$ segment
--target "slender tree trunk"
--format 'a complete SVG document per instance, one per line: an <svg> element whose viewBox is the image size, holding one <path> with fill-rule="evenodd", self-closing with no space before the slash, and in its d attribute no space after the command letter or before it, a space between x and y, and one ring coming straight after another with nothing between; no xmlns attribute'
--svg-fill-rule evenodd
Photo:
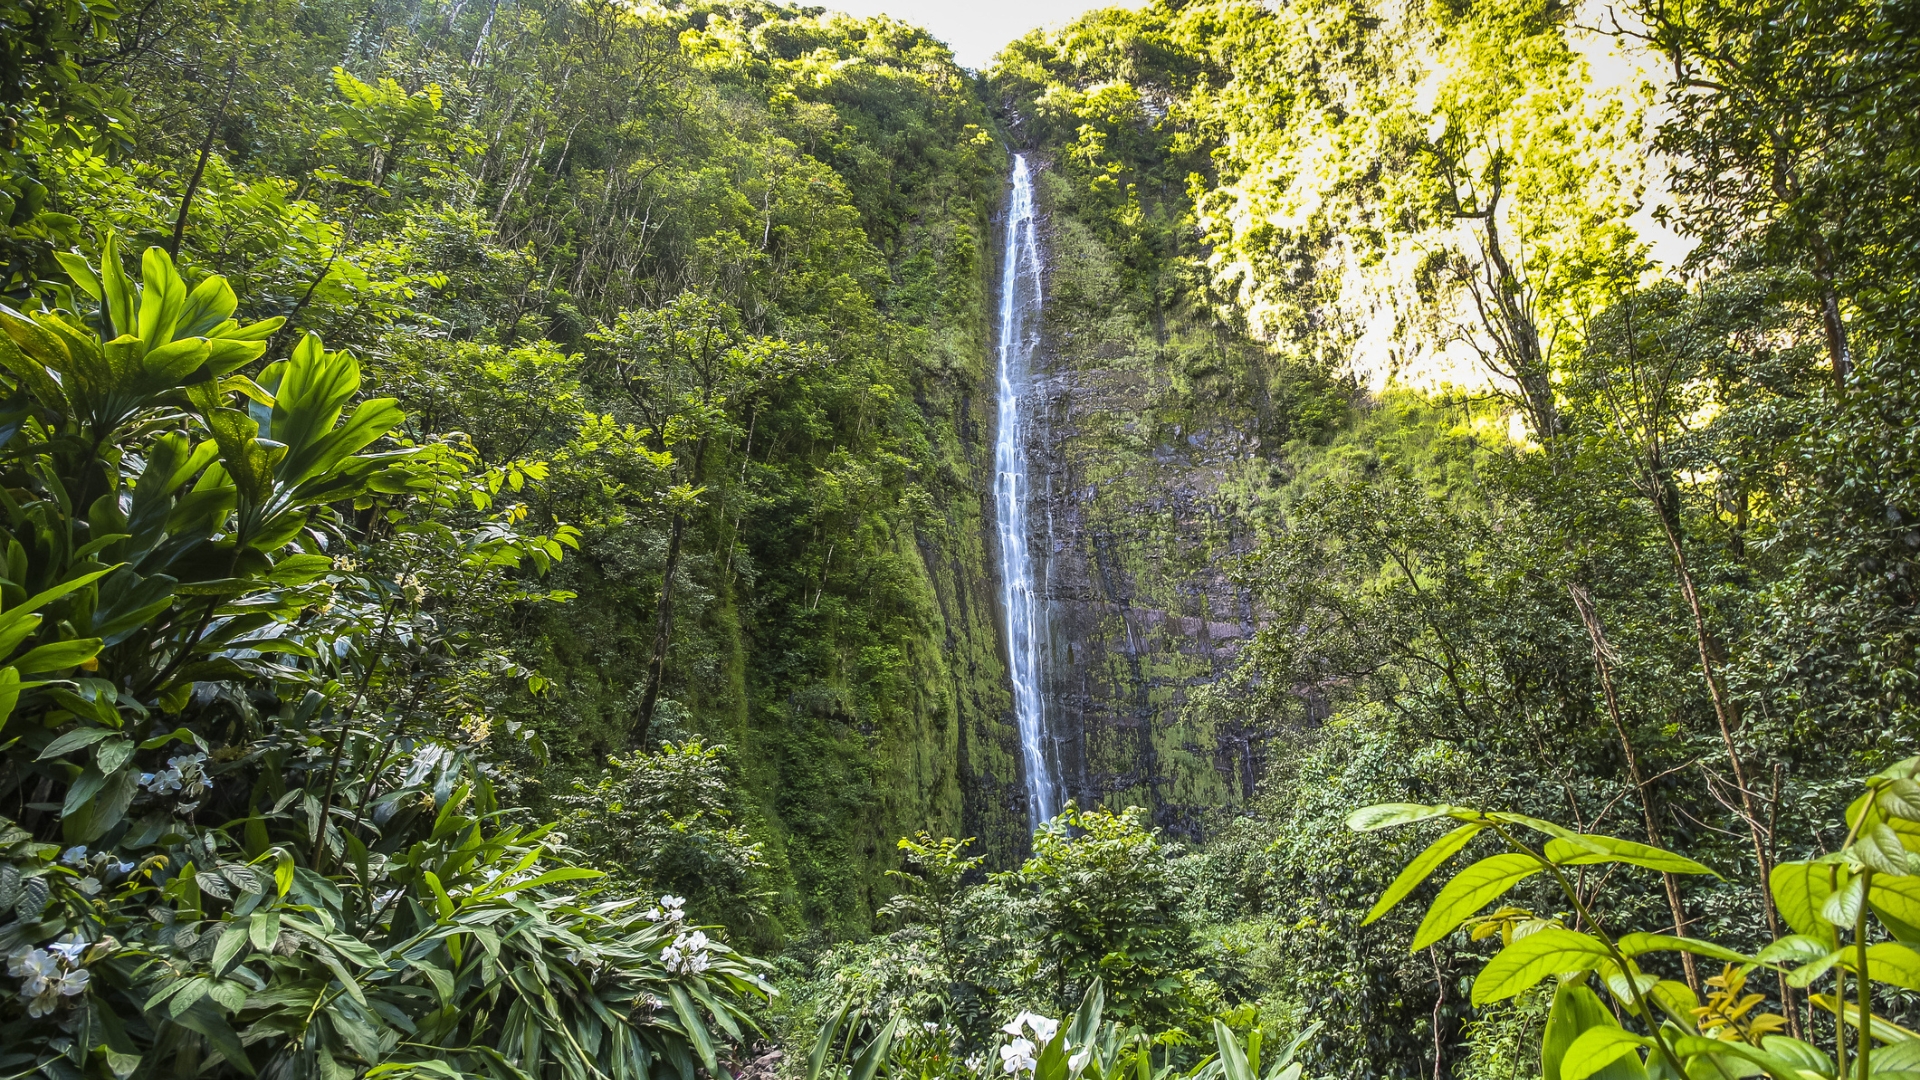
<svg viewBox="0 0 1920 1080"><path fill-rule="evenodd" d="M1742 815L1746 820L1757 863L1758 887L1770 933L1775 937L1779 936L1778 918L1769 889L1770 861L1760 822L1732 732L1735 725L1713 658L1702 607L1676 524L1659 502L1655 488L1655 512L1661 523L1681 591L1691 615L1701 669L1714 709L1719 730L1737 789ZM1782 976L1780 987L1783 998L1788 989Z"/></svg>
<svg viewBox="0 0 1920 1080"><path fill-rule="evenodd" d="M644 750L658 699L672 630L672 589L683 546L684 536L690 515L683 511L676 514L671 528L667 553L654 621L655 630L641 705L633 724L632 741L636 748ZM696 443L690 474L697 484L707 442L704 438Z"/></svg>
<svg viewBox="0 0 1920 1080"><path fill-rule="evenodd" d="M1646 783L1637 753L1626 730L1619 706L1611 669L1613 651L1604 634L1604 629L1585 589L1577 584L1568 584L1569 592L1589 636L1593 658L1601 684L1608 714L1620 743L1631 780L1639 796L1644 828L1650 844L1656 847L1664 846L1654 810L1651 792ZM1662 872L1663 885L1676 936L1686 936L1686 920L1675 877L1671 872ZM1693 955L1682 952L1681 957L1687 983L1697 994L1700 984Z"/></svg>
<svg viewBox="0 0 1920 1080"><path fill-rule="evenodd" d="M1812 246L1814 277L1820 286L1822 323L1828 349L1832 374L1837 391L1844 392L1852 370L1852 358L1834 281L1833 260L1830 247L1823 238L1817 238Z"/></svg>
<svg viewBox="0 0 1920 1080"><path fill-rule="evenodd" d="M223 93L213 118L209 123L206 135L200 148L195 166L182 195L170 241L166 247L168 254L177 261L187 225L190 207L196 194L220 127L224 120L237 73L237 52L229 60Z"/></svg>
<svg viewBox="0 0 1920 1080"><path fill-rule="evenodd" d="M1437 995L1432 1017L1434 1056L1432 1080L1442 1080L1443 1072L1443 1050L1444 1044L1441 1026L1443 1009L1446 999L1446 989L1445 980L1435 948L1429 947L1429 953L1435 972Z"/></svg>
<svg viewBox="0 0 1920 1080"><path fill-rule="evenodd" d="M644 750L659 694L671 633L673 579L677 570L687 518L686 513L676 514L673 522L654 622L655 631L651 649L643 698L633 727L632 740L635 747Z"/></svg>

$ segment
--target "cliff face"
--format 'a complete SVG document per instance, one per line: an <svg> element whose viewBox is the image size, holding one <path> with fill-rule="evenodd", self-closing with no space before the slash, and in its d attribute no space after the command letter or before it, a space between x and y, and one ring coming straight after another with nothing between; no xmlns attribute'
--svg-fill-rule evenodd
<svg viewBox="0 0 1920 1080"><path fill-rule="evenodd" d="M1250 549L1262 492L1281 481L1280 446L1294 436L1295 393L1275 373L1267 350L1204 312L1144 309L1125 283L1120 257L1072 214L1071 180L1046 170L1038 187L1048 216L1046 326L1032 389L1037 420L1025 435L1034 491L1030 547L1037 553L1051 631L1046 696L1066 793L1083 805L1146 806L1159 826L1198 839L1211 812L1247 798L1261 769L1262 735L1231 709L1189 709L1194 690L1226 674L1259 616L1229 578L1230 561Z"/></svg>

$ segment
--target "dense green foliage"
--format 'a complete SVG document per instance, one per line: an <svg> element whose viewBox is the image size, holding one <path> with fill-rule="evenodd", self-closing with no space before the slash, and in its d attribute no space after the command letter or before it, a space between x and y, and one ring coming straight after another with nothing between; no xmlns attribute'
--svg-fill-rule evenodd
<svg viewBox="0 0 1920 1080"><path fill-rule="evenodd" d="M1632 3L1607 17L1541 0L1417 4L1168 0L1021 37L978 76L913 27L763 3L157 1L143 7L0 0L0 330L0 899L8 997L0 1009L0 1076L682 1076L742 1069L1083 1079L1506 1078L1541 1067L1549 1079L1909 1072L1904 1032L1877 1054L1846 1038L1844 995L1799 992L1852 971L1907 990L1909 780L1920 642L1917 45L1907 0ZM1131 577L1109 658L1132 696L1112 731L1081 732L1083 805L1031 831L1023 819L986 550L993 218L1010 149L1034 155L1046 218L1048 407L1081 495L1059 494L1105 578ZM1345 825L1354 806L1415 801L1464 824L1430 854ZM1483 831L1520 845L1472 895L1424 879ZM1206 637L1191 655L1136 647L1127 596ZM1619 1023L1579 981L1536 987L1574 953L1615 992ZM1904 1024L1907 997L1854 984L1857 1007ZM1614 926L1715 943L1631 950ZM1866 810L1833 812L1847 777L1873 773ZM716 939L782 955L770 972Z"/></svg>

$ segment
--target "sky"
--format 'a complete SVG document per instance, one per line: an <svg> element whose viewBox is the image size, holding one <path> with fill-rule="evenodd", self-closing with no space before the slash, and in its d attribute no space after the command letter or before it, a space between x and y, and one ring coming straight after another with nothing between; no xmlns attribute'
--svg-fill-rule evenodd
<svg viewBox="0 0 1920 1080"><path fill-rule="evenodd" d="M1035 28L1061 26L1087 11L1110 6L1143 7L1146 0L1109 0L1100 3L1087 0L808 0L814 4L859 15L886 14L901 21L924 27L951 46L960 65L981 70L1006 43Z"/></svg>

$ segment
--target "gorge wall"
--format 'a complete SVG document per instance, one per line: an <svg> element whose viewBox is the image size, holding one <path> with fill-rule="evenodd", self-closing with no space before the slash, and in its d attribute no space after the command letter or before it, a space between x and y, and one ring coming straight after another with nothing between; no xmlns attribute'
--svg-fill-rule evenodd
<svg viewBox="0 0 1920 1080"><path fill-rule="evenodd" d="M1264 393L1240 380L1260 348L1223 327L1163 313L1157 324L1129 302L1115 253L1072 213L1072 180L1049 168L1040 174L1049 270L1045 330L1032 388L1035 421L1026 435L1034 494L1031 546L1038 553L1050 628L1046 688L1049 722L1059 743L1063 787L1080 805L1143 806L1161 827L1195 838L1203 834L1207 812L1245 799L1258 776L1261 735L1229 710L1188 709L1193 691L1226 673L1258 616L1229 576L1230 560L1251 547L1250 516L1268 479L1270 455L1261 454Z"/></svg>

